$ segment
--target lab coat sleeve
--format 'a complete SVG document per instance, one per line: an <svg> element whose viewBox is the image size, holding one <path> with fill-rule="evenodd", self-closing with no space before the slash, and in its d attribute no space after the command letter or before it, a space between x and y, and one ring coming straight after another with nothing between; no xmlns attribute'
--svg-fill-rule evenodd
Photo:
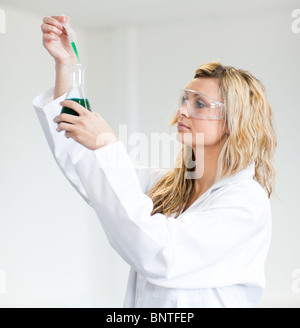
<svg viewBox="0 0 300 328"><path fill-rule="evenodd" d="M93 158L93 154L94 153L72 139L67 139L64 135L64 133L59 133L56 131L57 125L53 120L56 116L60 114L62 107L58 104L64 100L65 100L65 94L53 101L53 88L52 88L34 99L33 104L45 136L52 153L59 167L71 184L90 206L90 203L88 197L81 183L73 163L77 156Z"/></svg>
<svg viewBox="0 0 300 328"><path fill-rule="evenodd" d="M270 213L269 202L265 193L257 183L252 180L230 184L224 189L217 190L212 199L208 204L200 209L196 207L184 213L178 219L168 218L160 213L151 216L153 205L151 198L144 194L139 183L135 168L121 142L116 142L94 151L94 159L78 156L74 165L84 188L113 248L122 256L125 261L150 282L160 286L172 288L207 288L225 286L235 284L249 284L260 279L269 243L270 233Z"/></svg>
<svg viewBox="0 0 300 328"><path fill-rule="evenodd" d="M84 157L90 160L94 160L94 155L92 151L84 147L71 138L67 139L64 135L64 131L59 133L56 131L57 125L53 120L61 111L61 107L59 103L65 100L65 94L54 100L53 93L53 87L40 95L33 100L33 104L37 115L49 146L58 166L74 188L90 206L90 202L73 164L76 160L77 156ZM136 166L136 172L143 192L148 193L154 185L168 170L156 168L151 168L144 166Z"/></svg>

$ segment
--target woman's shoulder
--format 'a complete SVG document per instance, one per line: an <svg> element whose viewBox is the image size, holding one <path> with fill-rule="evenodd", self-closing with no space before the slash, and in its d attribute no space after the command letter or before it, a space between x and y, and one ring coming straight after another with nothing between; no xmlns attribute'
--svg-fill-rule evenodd
<svg viewBox="0 0 300 328"><path fill-rule="evenodd" d="M224 210L238 210L251 215L255 213L255 216L259 216L263 214L270 213L270 200L267 193L261 185L256 181L252 178L253 179L242 179L230 181L230 180L215 190L212 191L206 202L205 207L208 208L220 208Z"/></svg>
<svg viewBox="0 0 300 328"><path fill-rule="evenodd" d="M236 193L239 193L244 196L252 196L259 199L268 200L268 195L265 189L253 178L249 179L229 182L228 187L228 189L232 189L231 190Z"/></svg>
<svg viewBox="0 0 300 328"><path fill-rule="evenodd" d="M224 178L215 183L212 187L212 192L225 196L226 195L231 198L232 201L237 200L255 199L261 202L268 202L269 200L268 195L264 188L255 180L255 163L251 163L249 166L241 170L235 174L229 177Z"/></svg>

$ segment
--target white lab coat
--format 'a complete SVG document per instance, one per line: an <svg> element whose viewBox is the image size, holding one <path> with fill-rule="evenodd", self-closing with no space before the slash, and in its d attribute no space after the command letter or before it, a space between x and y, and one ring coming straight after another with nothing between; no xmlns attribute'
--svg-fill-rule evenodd
<svg viewBox="0 0 300 328"><path fill-rule="evenodd" d="M232 177L223 179L212 186L185 211L177 219L160 214L150 215L153 208L153 201L146 194L167 171L158 169L134 166L121 140L94 151L87 149L72 139L67 139L62 132L58 133L53 118L60 113L63 96L53 101L52 89L34 99L33 103L48 143L60 169L77 191L95 211L111 245L131 267L124 306L129 307L175 307L257 307L262 296L265 284L264 273L264 266L270 242L271 232L271 219L270 202L264 190L254 179L254 163Z"/></svg>

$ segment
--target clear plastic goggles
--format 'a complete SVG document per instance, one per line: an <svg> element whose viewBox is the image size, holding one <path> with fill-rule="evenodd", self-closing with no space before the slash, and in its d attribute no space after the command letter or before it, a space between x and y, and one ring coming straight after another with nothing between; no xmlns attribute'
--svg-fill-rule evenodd
<svg viewBox="0 0 300 328"><path fill-rule="evenodd" d="M223 120L225 113L225 104L217 101L199 92L189 89L182 89L180 91L179 110L186 105L189 113L191 116L197 119L208 120Z"/></svg>

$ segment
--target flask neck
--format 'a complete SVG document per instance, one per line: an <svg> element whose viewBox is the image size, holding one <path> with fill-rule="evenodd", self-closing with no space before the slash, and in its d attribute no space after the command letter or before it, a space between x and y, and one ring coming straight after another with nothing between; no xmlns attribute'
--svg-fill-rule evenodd
<svg viewBox="0 0 300 328"><path fill-rule="evenodd" d="M82 69L75 69L77 70L73 70L70 76L70 85L72 88L84 85L85 81L84 80L84 70Z"/></svg>
<svg viewBox="0 0 300 328"><path fill-rule="evenodd" d="M70 71L70 83L68 92L66 96L67 99L87 99L87 96L84 89L85 89L84 84L85 67L81 64L74 64L69 67Z"/></svg>

